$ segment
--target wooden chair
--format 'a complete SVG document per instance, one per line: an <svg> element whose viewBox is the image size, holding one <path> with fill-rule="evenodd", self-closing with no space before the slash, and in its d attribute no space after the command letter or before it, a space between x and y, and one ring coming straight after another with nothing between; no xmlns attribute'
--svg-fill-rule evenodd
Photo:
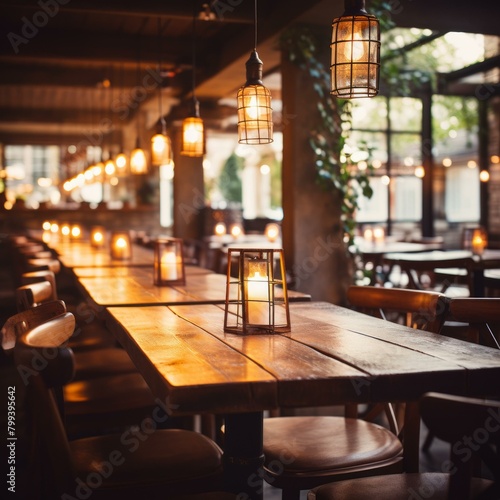
<svg viewBox="0 0 500 500"><path fill-rule="evenodd" d="M112 434L67 441L58 395L62 386L70 380L74 368L72 350L60 344L70 337L74 326L74 317L67 313L27 331L19 339L15 349L16 365L26 384L26 413L34 455L30 463L30 475L33 499L86 497L124 500L141 498L156 499L175 498L176 495L221 489L222 468L221 463L221 451L215 443L199 433L182 430L155 430L165 416L155 410L137 422L138 427L119 434ZM42 366L35 362L40 358L45 361Z"/></svg>
<svg viewBox="0 0 500 500"><path fill-rule="evenodd" d="M69 298L71 302L67 302L68 294L64 294L64 302L68 311L73 313L77 321L77 327L73 336L69 342L72 349L76 351L93 350L97 348L111 348L116 347L116 342L114 338L97 317L96 313L90 309L80 297L75 295ZM58 288L55 275L51 270L41 270L23 273L21 279L21 283L26 286L43 281L49 281L52 287L52 300L59 300Z"/></svg>
<svg viewBox="0 0 500 500"><path fill-rule="evenodd" d="M119 347L113 346L108 342L95 345L93 349L81 349L76 351L76 372L74 380L86 379L105 376L136 372L136 368L125 350ZM18 311L22 311L34 307L43 302L52 298L53 294L52 283L48 281L41 281L24 285L16 289L16 295ZM74 348L74 333L68 342L70 347ZM104 334L108 336L111 334L107 330ZM76 341L76 347L80 345L80 341ZM40 273L48 273L51 271L40 271Z"/></svg>
<svg viewBox="0 0 500 500"><path fill-rule="evenodd" d="M449 301L449 309L444 326L440 332L447 335L458 336L455 332L460 332L459 338L469 341L498 349L500 349L500 298L454 298Z"/></svg>
<svg viewBox="0 0 500 500"><path fill-rule="evenodd" d="M264 431L265 479L274 486L282 489L282 500L299 499L300 490L308 489L335 480L378 474L389 474L403 471L403 447L400 438L400 426L391 404L387 403L382 408L387 417L389 428L357 418L357 405L347 405L345 417L333 416L280 417L264 419ZM445 311L444 296L440 293L353 286L348 291L348 301L366 311L376 310L379 316L381 310L389 308L403 314L409 325L432 331L437 331L442 323ZM367 417L378 414L381 409L378 405ZM293 457L288 461L284 462L283 457Z"/></svg>
<svg viewBox="0 0 500 500"><path fill-rule="evenodd" d="M400 323L410 327L435 333L439 332L444 322L447 309L447 298L442 294L437 292L367 286L353 286L347 290L347 299L351 307L359 311L384 319Z"/></svg>
<svg viewBox="0 0 500 500"><path fill-rule="evenodd" d="M462 500L475 498L496 499L500 498L500 473L498 452L500 444L500 425L495 417L500 413L500 402L461 397L435 393L428 393L421 398L420 409L422 419L432 432L441 439L451 444L449 463L443 463L444 472L428 473L407 473L388 476L377 476L337 482L321 486L309 492L307 500L372 500L377 497L386 500L401 500L425 498L457 500ZM496 482L485 479L473 477L474 455L478 455L491 470ZM497 446L495 451L491 446Z"/></svg>
<svg viewBox="0 0 500 500"><path fill-rule="evenodd" d="M106 429L134 424L144 418L155 406L155 400L148 386L141 375L137 371L128 354L122 349L116 347L82 351L73 355L76 369L71 383L66 384L64 388L65 409L67 416L66 422L68 434L72 436L94 434ZM2 344L12 348L23 324L21 321L28 310L37 311L42 305L24 310L19 319L16 314L13 320L8 320L2 331ZM17 291L19 303L27 304L27 297L34 296L36 301L40 298L35 292L42 291L48 295L47 289L48 281L20 287ZM62 307L65 314L64 302L58 301L58 312ZM33 319L29 325L35 326ZM68 339L72 338L75 328Z"/></svg>
<svg viewBox="0 0 500 500"><path fill-rule="evenodd" d="M446 315L446 320L440 332L441 334L466 341L484 345L496 349L500 349L500 298L453 298L449 300L448 311ZM430 449L434 436L431 430L429 430L424 441L422 448L426 452Z"/></svg>
<svg viewBox="0 0 500 500"><path fill-rule="evenodd" d="M455 257L452 252L433 252L425 258L420 259L418 253L414 254L387 254L384 258L384 263L393 266L398 265L403 273L407 274L408 282L407 288L415 290L420 290L435 291L446 294L451 297L458 296L467 296L471 295L471 288L470 279L467 277L465 285L461 283L454 283L449 279L439 280L435 270L438 269L463 269L467 271L471 266L474 260L469 256L462 256L463 252L457 252Z"/></svg>

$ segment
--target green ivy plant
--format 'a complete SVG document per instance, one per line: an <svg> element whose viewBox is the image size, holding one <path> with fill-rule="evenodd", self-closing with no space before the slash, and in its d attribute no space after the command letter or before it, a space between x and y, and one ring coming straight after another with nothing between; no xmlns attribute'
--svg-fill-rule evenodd
<svg viewBox="0 0 500 500"><path fill-rule="evenodd" d="M360 170L350 162L349 156L343 152L351 127L351 103L346 100L336 99L330 95L330 74L329 69L320 58L324 43L308 26L296 26L284 32L281 38L281 48L287 54L290 61L306 72L312 80L314 90L317 95L316 108L318 116L315 128L310 132L309 143L314 155L314 165L316 170L318 183L326 190L336 190L341 196L341 217L346 245L353 245L356 225L355 217L361 195L370 199L373 193L369 180L369 175L372 170L370 164L366 170Z"/></svg>

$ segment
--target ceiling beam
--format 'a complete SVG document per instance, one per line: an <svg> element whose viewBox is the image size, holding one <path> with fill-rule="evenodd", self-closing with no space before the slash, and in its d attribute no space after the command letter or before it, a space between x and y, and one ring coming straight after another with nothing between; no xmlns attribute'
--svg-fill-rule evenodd
<svg viewBox="0 0 500 500"><path fill-rule="evenodd" d="M4 42L0 47L0 60L15 63L21 60L45 61L66 63L70 65L82 64L104 66L119 66L127 63L133 67L137 65L139 60L144 65L158 65L158 38L151 36L138 36L123 34L115 34L81 32L45 29L36 36L36 43L29 42L17 46L18 52L17 54L12 45ZM191 37L163 37L162 61L167 65L187 64L192 62L180 60L178 46L191 46Z"/></svg>
<svg viewBox="0 0 500 500"><path fill-rule="evenodd" d="M180 19L191 20L193 16L192 2L173 0L164 0L160 2L153 0L142 0L138 2L134 0L90 0L73 0L64 5L59 5L59 12L90 14L97 16L108 16L159 17L169 19ZM213 4L212 11L215 15L217 21L222 21L226 23L253 24L253 2L238 1L208 2ZM9 1L0 1L0 6L12 9L35 11L41 9L37 3L20 0L13 0ZM202 2L198 2L201 11Z"/></svg>

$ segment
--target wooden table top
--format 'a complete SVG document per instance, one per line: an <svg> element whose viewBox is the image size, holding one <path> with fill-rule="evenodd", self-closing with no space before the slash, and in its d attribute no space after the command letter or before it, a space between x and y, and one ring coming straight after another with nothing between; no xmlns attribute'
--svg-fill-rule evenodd
<svg viewBox="0 0 500 500"><path fill-rule="evenodd" d="M119 306L191 304L208 303L221 304L225 302L226 288L226 276L214 273L195 266L185 266L186 280L185 285L165 286L154 286L153 267L148 267L110 268L102 275L83 277L76 267L74 271L80 284L96 305L107 307ZM311 301L311 295L289 290L288 293L289 301ZM87 274L88 270L82 274Z"/></svg>
<svg viewBox="0 0 500 500"><path fill-rule="evenodd" d="M358 240L350 249L352 253L360 253L366 256L382 256L383 254L396 252L401 253L415 253L426 252L434 250L438 250L442 248L442 244L436 243L419 243L399 241L387 241L375 243L362 240Z"/></svg>
<svg viewBox="0 0 500 500"><path fill-rule="evenodd" d="M108 309L108 325L126 349L157 397L168 399L173 414L250 412L281 407L322 406L357 401L417 400L426 391L437 391L468 395L500 395L499 384L492 384L500 375L500 351L386 322L332 304L311 302L291 304L292 333L281 335L260 335L242 336L223 332L223 308L215 305L182 306L118 307Z"/></svg>
<svg viewBox="0 0 500 500"><path fill-rule="evenodd" d="M102 267L147 266L153 266L154 256L152 249L147 248L134 244L132 246L132 258L128 260L120 260L112 259L108 248L102 249L96 249L86 242L70 242L66 243L60 243L52 248L58 253L58 258L64 266L69 268L88 267Z"/></svg>

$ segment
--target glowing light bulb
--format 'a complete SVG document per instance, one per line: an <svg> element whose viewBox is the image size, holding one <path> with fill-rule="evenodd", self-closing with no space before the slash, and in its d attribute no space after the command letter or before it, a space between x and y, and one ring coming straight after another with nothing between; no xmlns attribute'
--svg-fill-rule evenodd
<svg viewBox="0 0 500 500"><path fill-rule="evenodd" d="M346 41L344 49L344 53L346 60L354 61L358 61L364 57L365 51L364 47L364 43L361 36L360 30L356 30L353 34L352 39L346 39Z"/></svg>

